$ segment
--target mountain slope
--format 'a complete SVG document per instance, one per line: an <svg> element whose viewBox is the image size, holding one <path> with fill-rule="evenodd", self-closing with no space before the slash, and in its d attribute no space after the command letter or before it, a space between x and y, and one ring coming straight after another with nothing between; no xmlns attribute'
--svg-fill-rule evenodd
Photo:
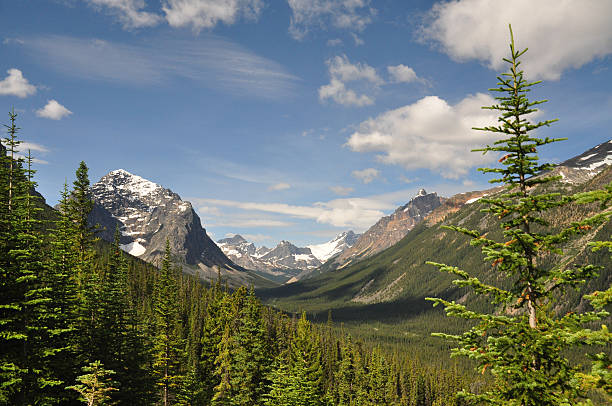
<svg viewBox="0 0 612 406"><path fill-rule="evenodd" d="M435 193L428 193L422 188L417 195L409 202L405 205L398 208L395 212L388 216L382 218L374 225L359 237L355 244L349 249L342 251L328 266L331 268L341 268L377 253L393 245L399 241L411 230L431 212L442 204L443 200Z"/></svg>
<svg viewBox="0 0 612 406"><path fill-rule="evenodd" d="M335 320L351 321L384 320L390 321L422 319L424 314L437 314L423 298L430 296L442 297L463 303L470 300L473 306L485 306L485 303L473 302L474 298L465 290L452 285L453 276L441 273L432 266L426 265L425 261L435 261L457 266L484 281L504 285L511 283L503 279L499 280L489 264L484 262L480 250L470 245L467 236L444 229L444 225L457 225L486 232L494 239L501 236L498 219L480 210L484 207L475 196L467 200L465 195L452 198L463 202L458 209L447 208L445 216L439 216L430 223L427 219L419 224L398 243L379 253L333 272L326 272L288 286L260 292L267 302L285 310L293 311L304 310L318 313L322 319L328 308L333 310ZM594 228L565 247L565 257L543 258L543 263L563 263L565 267L575 263L587 262L604 267L599 277L587 283L582 289L586 292L609 287L612 282L612 269L608 252L602 251L593 253L588 247L588 242L596 240L609 240L612 233L612 220L602 225ZM591 172L588 180L579 184L561 181L546 185L547 189L557 190L562 193L572 193L598 189L612 181L612 167L604 163ZM560 227L602 210L598 204L585 205L574 205L562 210L553 210L546 215L553 227ZM569 306L582 306L579 292L567 291L563 301L556 305L560 309ZM561 170L573 169L565 166L554 169ZM493 189L485 192L493 194L499 192Z"/></svg>
<svg viewBox="0 0 612 406"><path fill-rule="evenodd" d="M124 170L118 169L107 174L91 187L95 207L90 218L91 223L100 223L105 229L100 237L110 241L116 225L121 231L121 249L150 263L159 264L164 252L167 239L176 261L182 265L185 271L199 275L201 278L209 280L216 278L218 272L229 279L232 284L254 284L268 287L270 283L236 266L207 235L190 203L182 200L179 195L159 185Z"/></svg>

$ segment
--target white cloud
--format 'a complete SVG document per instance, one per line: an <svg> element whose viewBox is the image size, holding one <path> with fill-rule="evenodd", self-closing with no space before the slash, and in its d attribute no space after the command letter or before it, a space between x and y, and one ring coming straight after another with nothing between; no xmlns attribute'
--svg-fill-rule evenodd
<svg viewBox="0 0 612 406"><path fill-rule="evenodd" d="M207 206L201 206L199 207L198 208L198 212L202 215L206 217L213 216L221 216L221 212L220 211L217 207Z"/></svg>
<svg viewBox="0 0 612 406"><path fill-rule="evenodd" d="M372 181L378 177L379 177L380 173L378 169L372 168L365 168L367 169L360 170L356 170L352 172L352 176L358 179L365 184L371 183Z"/></svg>
<svg viewBox="0 0 612 406"><path fill-rule="evenodd" d="M34 152L39 154L42 156L46 155L49 151L49 149L41 144L25 141L21 141L15 150L17 158L21 158L25 160L29 151L31 155ZM32 162L39 164L48 164L47 161L36 157L32 157Z"/></svg>
<svg viewBox="0 0 612 406"><path fill-rule="evenodd" d="M230 25L235 23L237 19L241 18L256 20L261 12L263 5L262 0L165 0L164 4L162 8L166 15L166 19L171 26L178 27L191 26L195 31L199 31L204 28L213 28L219 23Z"/></svg>
<svg viewBox="0 0 612 406"><path fill-rule="evenodd" d="M287 0L292 12L290 23L289 31L293 38L297 40L302 40L313 28L326 29L330 26L337 29L346 30L350 32L362 32L371 22L377 11L369 6L370 0Z"/></svg>
<svg viewBox="0 0 612 406"><path fill-rule="evenodd" d="M20 70L14 68L7 70L8 76L1 81L0 82L0 95L11 95L23 98L36 93L36 87L28 82L29 81L25 78Z"/></svg>
<svg viewBox="0 0 612 406"><path fill-rule="evenodd" d="M330 59L326 62L329 68L329 72L331 76L345 82L361 80L365 80L373 83L379 85L384 82L376 72L374 68L366 64L358 63L354 64L350 63L346 55L341 55Z"/></svg>
<svg viewBox="0 0 612 406"><path fill-rule="evenodd" d="M340 196L345 196L353 192L355 190L354 189L350 187L336 186L331 186L330 189L331 191Z"/></svg>
<svg viewBox="0 0 612 406"><path fill-rule="evenodd" d="M413 104L389 111L361 123L358 130L351 135L346 144L352 150L358 152L381 152L376 158L382 163L400 165L409 170L427 168L448 178L456 179L466 174L471 167L493 161L495 157L491 154L471 153L470 150L492 141L494 137L485 132L472 130L472 128L495 124L498 120L495 112L480 108L494 103L493 97L480 93L475 95L470 95L454 105L449 105L446 101L435 96L424 97Z"/></svg>
<svg viewBox="0 0 612 406"><path fill-rule="evenodd" d="M342 198L324 202L316 202L309 206L301 206L278 203L245 202L202 198L190 198L191 201L198 205L208 205L229 207L249 212L248 215L240 216L240 213L232 216L239 222L255 217L252 212L272 213L302 219L313 220L318 223L331 225L335 227L350 228L359 233L372 225L388 212L393 210L400 204L405 204L414 196L415 190L410 189L379 195L357 198Z"/></svg>
<svg viewBox="0 0 612 406"><path fill-rule="evenodd" d="M370 226L385 214L381 209L388 209L390 205L373 200L358 198L350 199L338 199L327 202L320 202L316 203L311 206L300 206L276 203L240 202L236 201L209 199L191 199L204 203L208 203L220 206L225 206L243 210L258 211L283 215L295 218L314 220L319 223L330 224L337 227L349 227L357 229L364 229ZM265 220L268 222L273 222L276 220ZM238 224L231 224L231 226L238 226ZM278 221L279 225L284 221ZM245 222L238 220L241 224Z"/></svg>
<svg viewBox="0 0 612 406"><path fill-rule="evenodd" d="M106 9L110 14L115 15L126 29L154 26L158 24L162 19L160 15L142 10L146 7L146 2L143 0L85 0L91 5L100 9Z"/></svg>
<svg viewBox="0 0 612 406"><path fill-rule="evenodd" d="M343 43L342 39L336 38L334 39L329 39L327 42L327 46L333 47L334 46L339 46L343 44Z"/></svg>
<svg viewBox="0 0 612 406"><path fill-rule="evenodd" d="M485 0L460 0L438 3L431 9L428 21L421 31L423 39L437 42L443 51L455 60L462 61L476 59L481 61L494 70L506 70L508 65L501 60L508 56L509 38L508 23L512 24L517 47L523 49L528 47L529 51L522 57L524 69L528 77L555 80L560 78L562 72L570 68L578 68L592 60L612 53L612 25L609 20L612 13L612 2L608 0L577 1L573 0L516 0L509 2L501 2Z"/></svg>
<svg viewBox="0 0 612 406"><path fill-rule="evenodd" d="M147 86L171 82L176 78L187 79L196 84L238 95L270 99L284 98L293 93L299 79L287 72L285 68L273 61L259 56L237 44L229 41L211 37L199 38L192 40L161 40L137 44L116 43L94 39L85 39L62 36L24 38L23 48L37 61L47 68L59 71L73 78L77 77L86 79L107 81L130 85Z"/></svg>
<svg viewBox="0 0 612 406"><path fill-rule="evenodd" d="M245 228L270 227L287 227L293 225L293 223L285 221L269 219L235 219L226 218L213 221L209 224L207 224L207 227L222 227Z"/></svg>
<svg viewBox="0 0 612 406"><path fill-rule="evenodd" d="M29 150L32 151L38 152L42 154L45 154L49 152L48 148L40 144L31 142L23 141L18 145L18 150L25 153Z"/></svg>
<svg viewBox="0 0 612 406"><path fill-rule="evenodd" d="M402 64L395 66L388 66L387 69L392 79L392 82L397 83L408 83L420 80L413 69L407 66Z"/></svg>
<svg viewBox="0 0 612 406"><path fill-rule="evenodd" d="M360 37L356 34L355 33L351 33L351 37L352 37L356 46L360 46L365 44L365 41Z"/></svg>
<svg viewBox="0 0 612 406"><path fill-rule="evenodd" d="M36 115L43 118L47 118L55 120L59 120L64 117L73 114L72 112L62 105L53 99L48 101L48 103L42 108L36 111Z"/></svg>
<svg viewBox="0 0 612 406"><path fill-rule="evenodd" d="M258 242L271 240L273 236L270 236L262 234L244 234L243 237L249 241L254 242Z"/></svg>
<svg viewBox="0 0 612 406"><path fill-rule="evenodd" d="M373 104L374 100L369 95L363 94L358 95L355 91L347 88L345 83L352 82L358 82L365 84L364 91L373 90L377 89L384 82L377 73L375 69L369 65L360 63L352 64L344 54L330 59L326 61L331 79L330 83L319 88L319 97L321 101L328 99L332 99L337 103L346 106L363 106Z"/></svg>
<svg viewBox="0 0 612 406"><path fill-rule="evenodd" d="M347 106L352 105L362 107L360 106L371 105L375 102L372 98L364 94L358 95L352 90L345 87L344 83L336 79L331 79L330 83L321 87L319 90L319 97L322 101L331 97L336 103Z"/></svg>
<svg viewBox="0 0 612 406"><path fill-rule="evenodd" d="M283 184L282 182L269 186L268 189L270 191L277 191L289 189L292 186L284 182Z"/></svg>

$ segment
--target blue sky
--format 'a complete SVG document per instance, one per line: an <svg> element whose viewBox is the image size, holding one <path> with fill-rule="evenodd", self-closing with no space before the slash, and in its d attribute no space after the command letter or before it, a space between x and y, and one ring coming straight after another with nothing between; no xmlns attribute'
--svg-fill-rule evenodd
<svg viewBox="0 0 612 406"><path fill-rule="evenodd" d="M451 2L366 0L56 0L19 2L0 0L0 110L16 109L22 138L37 158L39 191L54 205L65 180L70 182L81 159L88 163L92 182L120 167L169 188L193 203L207 230L216 240L237 232L261 245L272 246L284 238L299 245L322 242L347 229L362 231L409 199L421 188L447 196L463 191L488 188L487 179L475 170L497 158L468 152L491 138L469 129L496 119L480 107L492 101L487 89L494 86L508 49L508 23L512 23L518 45L530 49L523 59L527 77L545 81L533 91L533 98L548 98L539 119L560 118L559 122L539 134L570 138L543 151L540 157L558 162L612 138L611 23L612 1L557 0L498 2L482 0L460 0Z"/></svg>

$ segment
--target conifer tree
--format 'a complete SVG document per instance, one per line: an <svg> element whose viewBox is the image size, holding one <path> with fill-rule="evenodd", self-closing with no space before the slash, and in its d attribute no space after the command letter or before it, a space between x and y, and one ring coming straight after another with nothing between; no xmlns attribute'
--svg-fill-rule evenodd
<svg viewBox="0 0 612 406"><path fill-rule="evenodd" d="M81 161L78 168L75 173L76 177L73 183L73 188L68 205L75 226L76 236L76 250L80 253L79 260L83 262L87 261L93 241L93 229L88 223L88 217L93 208L93 202L91 194L89 177L88 176L88 168L84 161Z"/></svg>
<svg viewBox="0 0 612 406"><path fill-rule="evenodd" d="M32 181L31 157L28 152L27 170L22 158L17 157L19 142L16 136L18 129L15 123L17 115L11 111L10 116L11 125L6 125L9 136L3 140L7 146L9 155L2 153L0 165L1 177L0 223L2 230L0 237L0 323L2 329L0 335L0 402L11 404L52 404L56 386L61 384L52 365L54 358L62 349L55 346L56 342L50 338L63 333L53 322L57 316L52 310L54 306L51 296L51 289L44 286L42 280L48 265L42 256L42 241L40 233L39 209L35 203L35 197L30 194L36 184Z"/></svg>
<svg viewBox="0 0 612 406"><path fill-rule="evenodd" d="M153 345L154 359L153 367L158 385L161 392L161 401L164 406L176 403L176 394L180 392L184 377L181 370L181 363L184 358L184 344L179 332L179 309L177 279L176 269L172 265L172 261L169 241L167 240L161 268L155 284L154 297L154 311L155 337Z"/></svg>
<svg viewBox="0 0 612 406"><path fill-rule="evenodd" d="M271 376L270 392L265 396L267 406L323 406L323 371L321 363L320 339L316 333L312 331L312 327L303 312L294 335L289 351L279 358Z"/></svg>
<svg viewBox="0 0 612 406"><path fill-rule="evenodd" d="M116 383L111 379L115 372L104 368L103 364L99 361L95 361L86 366L81 369L85 374L77 377L78 384L67 387L67 389L71 389L76 391L81 395L80 400L90 406L100 406L114 404L110 402L111 400L111 393L117 390Z"/></svg>
<svg viewBox="0 0 612 406"><path fill-rule="evenodd" d="M499 125L476 129L498 134L503 138L477 151L485 153L503 153L501 168L483 168L482 172L499 174L493 181L506 185L505 193L480 200L489 206L485 211L498 218L503 232L503 241L497 241L478 231L454 226L449 228L472 237L472 245L480 247L485 257L499 274L509 278L512 286L506 289L483 282L456 267L434 263L440 270L458 276L455 285L471 287L476 293L487 296L498 309L496 313L484 313L470 310L464 305L434 297L434 305L444 304L447 315L475 321L475 326L460 335L437 334L458 341L454 355L464 355L476 361L479 373L492 372L495 383L491 390L478 394L462 391L457 395L471 402L523 406L577 404L584 395L579 367L566 359L566 351L580 344L606 344L601 332L584 329L584 324L597 321L609 314L602 310L562 315L554 314L550 305L565 289L576 287L596 274L597 268L591 265L562 266L542 260L561 253L563 246L573 236L591 228L611 217L609 212L582 220L560 231L552 231L546 217L547 210L564 206L577 200L577 196L563 196L553 193L541 193L544 185L559 178L545 174L553 165L538 163L537 148L559 140L532 136L534 130L550 124L556 120L532 123L529 116L542 101L528 101L527 93L536 82L527 82L518 60L527 50L516 50L511 30L510 57L505 59L511 70L498 77L498 87L490 90L501 93L497 99L499 103L485 108L500 111Z"/></svg>
<svg viewBox="0 0 612 406"><path fill-rule="evenodd" d="M74 227L67 210L68 196L67 184L64 184L58 209L58 218L55 222L55 226L50 235L50 264L44 276L44 284L49 289L53 299L53 308L51 309L56 317L51 321L56 329L62 333L49 338L59 348L63 349L54 362L54 368L63 382L73 382L75 377L77 349L76 344L76 322L77 300L76 273L77 254L74 248ZM56 394L58 400L71 395L67 390Z"/></svg>
<svg viewBox="0 0 612 406"><path fill-rule="evenodd" d="M381 351L380 347L375 347L371 354L370 364L368 378L368 387L366 392L367 398L366 404L373 405L390 405L393 400L393 380L391 378L389 368Z"/></svg>
<svg viewBox="0 0 612 406"><path fill-rule="evenodd" d="M206 311L201 339L201 345L199 365L200 379L202 398L205 404L210 403L214 393L214 389L218 382L216 373L215 362L218 352L219 345L223 336L226 322L221 318L222 308L222 300L225 295L221 288L220 279L218 279L208 292Z"/></svg>
<svg viewBox="0 0 612 406"><path fill-rule="evenodd" d="M355 357L355 349L350 335L346 337L341 349L341 356L335 378L336 386L331 394L330 403L341 406L351 406L357 397L357 370L358 366Z"/></svg>
<svg viewBox="0 0 612 406"><path fill-rule="evenodd" d="M235 351L234 356L235 365L233 369L232 386L237 389L233 397L233 404L247 406L260 404L260 399L266 386L264 380L271 363L269 350L266 344L265 333L260 305L252 288L247 295L242 296L245 288L241 288L242 292L236 293L241 304L238 314L238 324L234 334Z"/></svg>

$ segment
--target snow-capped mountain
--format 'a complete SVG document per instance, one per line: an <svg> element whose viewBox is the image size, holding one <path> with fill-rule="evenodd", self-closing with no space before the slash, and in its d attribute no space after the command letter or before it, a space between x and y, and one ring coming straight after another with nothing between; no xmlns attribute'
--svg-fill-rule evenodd
<svg viewBox="0 0 612 406"><path fill-rule="evenodd" d="M239 235L217 241L218 245L233 262L247 269L255 270L270 275L281 281L295 281L308 274L330 258L351 247L360 236L352 231L348 231L340 234L330 241L325 243L301 248L287 241L281 241L275 248L259 247Z"/></svg>
<svg viewBox="0 0 612 406"><path fill-rule="evenodd" d="M325 243L307 246L316 258L323 263L332 257L353 246L362 234L355 234L352 230L347 232L342 232L333 239Z"/></svg>
<svg viewBox="0 0 612 406"><path fill-rule="evenodd" d="M607 166L612 164L612 139L594 147L577 156L563 162L553 169L552 174L562 176L562 181L566 183L573 184L582 183L593 177L602 171Z"/></svg>
<svg viewBox="0 0 612 406"><path fill-rule="evenodd" d="M302 248L298 247L287 241L281 241L276 247L259 258L259 260L272 266L278 269L297 269L302 270L309 269L313 269L321 265L321 262L313 254L310 249L306 247Z"/></svg>
<svg viewBox="0 0 612 406"><path fill-rule="evenodd" d="M257 248L254 244L249 242L240 235L236 235L230 238L221 239L217 243L223 252L235 263L245 268L265 273L270 275L283 282L305 270L313 269L321 265L321 262L314 256L309 248L299 248L287 241L282 241L273 249L262 247Z"/></svg>
<svg viewBox="0 0 612 406"><path fill-rule="evenodd" d="M221 250L208 236L191 204L181 199L179 195L155 183L121 169L109 172L90 188L95 205L89 221L93 224L101 224L106 230L100 234L103 239L111 241L116 225L121 233L121 249L146 261L155 264L160 263L165 250L166 239L168 239L174 258L178 260L187 272L196 273L204 279L215 279L219 271L233 283L254 283L251 276L231 262Z"/></svg>

